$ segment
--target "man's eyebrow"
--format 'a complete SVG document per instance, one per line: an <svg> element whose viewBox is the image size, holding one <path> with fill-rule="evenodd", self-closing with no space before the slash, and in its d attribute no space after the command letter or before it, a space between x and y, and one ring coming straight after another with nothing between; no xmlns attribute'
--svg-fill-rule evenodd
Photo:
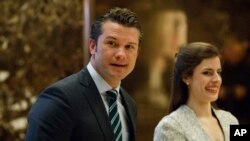
<svg viewBox="0 0 250 141"><path fill-rule="evenodd" d="M112 36L108 36L104 39L109 39L116 40L118 39ZM129 45L138 45L138 43L134 42L128 42Z"/></svg>
<svg viewBox="0 0 250 141"><path fill-rule="evenodd" d="M111 39L116 40L116 38L112 36L107 36L106 39Z"/></svg>
<svg viewBox="0 0 250 141"><path fill-rule="evenodd" d="M137 45L139 44L134 42L130 42L128 44L133 45Z"/></svg>

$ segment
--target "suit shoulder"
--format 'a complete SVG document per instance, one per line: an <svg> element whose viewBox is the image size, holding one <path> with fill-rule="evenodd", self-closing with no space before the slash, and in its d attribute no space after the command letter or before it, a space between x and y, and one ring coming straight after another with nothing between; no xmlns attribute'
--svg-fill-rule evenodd
<svg viewBox="0 0 250 141"><path fill-rule="evenodd" d="M58 81L53 83L49 86L46 88L55 87L68 87L73 86L73 84L77 83L77 78L78 80L77 75L79 73L75 73L75 74L70 75Z"/></svg>

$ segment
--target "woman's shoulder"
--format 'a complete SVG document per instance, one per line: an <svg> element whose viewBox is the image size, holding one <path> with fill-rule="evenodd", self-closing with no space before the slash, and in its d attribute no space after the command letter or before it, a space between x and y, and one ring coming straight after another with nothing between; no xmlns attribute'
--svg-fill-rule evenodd
<svg viewBox="0 0 250 141"><path fill-rule="evenodd" d="M154 140L158 140L159 138L169 140L186 140L187 138L191 138L189 139L192 140L197 137L195 136L198 135L203 135L199 133L200 131L198 122L196 117L192 110L187 106L185 105L183 105L171 113L162 118L158 124L155 129L155 134L154 132L155 137Z"/></svg>
<svg viewBox="0 0 250 141"><path fill-rule="evenodd" d="M219 119L220 120L224 120L222 121L229 122L231 124L239 124L239 122L237 118L230 112L222 109L213 109L214 112Z"/></svg>
<svg viewBox="0 0 250 141"><path fill-rule="evenodd" d="M179 127L183 125L183 123L187 122L188 120L186 119L191 119L195 116L194 114L187 106L183 105L181 106L177 109L171 113L163 117L160 121L158 125L170 125Z"/></svg>
<svg viewBox="0 0 250 141"><path fill-rule="evenodd" d="M181 120L179 117L181 117L179 108L171 113L163 117L159 122L155 128L154 135L154 141L157 140L163 140L172 139L173 137L177 138L175 137L183 136L184 130L182 127Z"/></svg>

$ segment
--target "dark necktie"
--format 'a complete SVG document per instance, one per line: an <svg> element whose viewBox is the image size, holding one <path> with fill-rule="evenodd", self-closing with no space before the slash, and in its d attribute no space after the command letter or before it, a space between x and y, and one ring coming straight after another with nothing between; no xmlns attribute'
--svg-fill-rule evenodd
<svg viewBox="0 0 250 141"><path fill-rule="evenodd" d="M109 119L115 136L115 141L122 141L122 129L121 122L118 111L117 104L117 98L118 92L116 90L112 89L113 90L107 91L107 95L109 96Z"/></svg>

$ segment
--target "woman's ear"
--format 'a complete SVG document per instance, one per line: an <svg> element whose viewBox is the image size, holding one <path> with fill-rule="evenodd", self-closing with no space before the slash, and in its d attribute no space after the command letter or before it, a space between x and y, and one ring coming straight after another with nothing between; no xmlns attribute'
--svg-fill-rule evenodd
<svg viewBox="0 0 250 141"><path fill-rule="evenodd" d="M190 77L187 75L183 75L182 80L186 85L190 85Z"/></svg>

